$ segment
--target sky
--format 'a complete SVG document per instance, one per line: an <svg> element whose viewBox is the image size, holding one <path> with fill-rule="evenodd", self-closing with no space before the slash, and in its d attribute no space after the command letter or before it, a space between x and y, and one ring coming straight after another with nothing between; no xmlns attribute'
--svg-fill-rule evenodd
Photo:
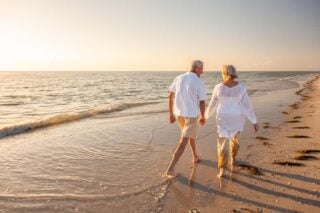
<svg viewBox="0 0 320 213"><path fill-rule="evenodd" d="M0 71L159 71L180 71L188 69L192 60L199 59L204 61L205 70L218 70L222 64L234 64L238 70L249 71L320 71L320 0L0 0Z"/></svg>

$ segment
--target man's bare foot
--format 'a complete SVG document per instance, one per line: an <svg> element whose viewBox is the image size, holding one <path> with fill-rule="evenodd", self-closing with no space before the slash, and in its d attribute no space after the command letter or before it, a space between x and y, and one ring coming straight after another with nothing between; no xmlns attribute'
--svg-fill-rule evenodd
<svg viewBox="0 0 320 213"><path fill-rule="evenodd" d="M198 163L201 159L199 155L195 155L197 156L193 157L193 163Z"/></svg>
<svg viewBox="0 0 320 213"><path fill-rule="evenodd" d="M168 179L172 179L176 177L178 175L174 172L176 171L167 171L165 175L166 178Z"/></svg>
<svg viewBox="0 0 320 213"><path fill-rule="evenodd" d="M224 168L220 168L220 171L218 175L216 176L219 178L223 177L224 175Z"/></svg>

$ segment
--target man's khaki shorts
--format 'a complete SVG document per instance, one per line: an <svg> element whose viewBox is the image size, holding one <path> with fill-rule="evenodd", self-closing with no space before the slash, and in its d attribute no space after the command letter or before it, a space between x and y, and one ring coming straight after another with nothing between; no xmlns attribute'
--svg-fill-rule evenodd
<svg viewBox="0 0 320 213"><path fill-rule="evenodd" d="M197 129L198 117L186 117L178 116L177 119L178 124L181 130L181 136L183 137L196 139L197 135Z"/></svg>

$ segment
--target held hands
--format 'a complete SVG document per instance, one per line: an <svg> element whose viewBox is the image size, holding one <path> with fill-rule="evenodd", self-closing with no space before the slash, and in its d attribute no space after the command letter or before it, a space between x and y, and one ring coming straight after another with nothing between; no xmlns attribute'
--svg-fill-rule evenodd
<svg viewBox="0 0 320 213"><path fill-rule="evenodd" d="M204 116L201 116L199 120L200 125L204 125L206 122L206 120Z"/></svg>
<svg viewBox="0 0 320 213"><path fill-rule="evenodd" d="M175 116L172 114L170 114L169 119L170 124L174 123L176 120ZM202 126L203 125L207 122L206 121L205 117L201 116L199 120L199 122Z"/></svg>
<svg viewBox="0 0 320 213"><path fill-rule="evenodd" d="M175 116L172 114L170 114L169 119L170 124L174 123L176 120Z"/></svg>
<svg viewBox="0 0 320 213"><path fill-rule="evenodd" d="M256 124L253 124L254 129L256 133L259 131L259 127L258 123L254 123Z"/></svg>

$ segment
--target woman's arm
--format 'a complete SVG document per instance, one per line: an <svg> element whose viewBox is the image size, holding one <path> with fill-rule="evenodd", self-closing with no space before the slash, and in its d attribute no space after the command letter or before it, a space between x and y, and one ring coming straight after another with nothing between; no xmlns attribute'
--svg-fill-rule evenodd
<svg viewBox="0 0 320 213"><path fill-rule="evenodd" d="M256 124L257 122L257 120L255 114L254 114L252 106L246 89L244 87L244 90L242 94L241 103L242 109L244 113L248 119L252 124Z"/></svg>
<svg viewBox="0 0 320 213"><path fill-rule="evenodd" d="M259 130L259 125L258 125L256 117L253 111L253 110L248 94L246 89L244 87L244 92L242 93L243 95L241 100L241 104L243 111L248 119L253 125L255 132L258 132Z"/></svg>
<svg viewBox="0 0 320 213"><path fill-rule="evenodd" d="M211 99L205 113L205 118L207 119L215 112L218 102L217 91L216 86L213 90Z"/></svg>

